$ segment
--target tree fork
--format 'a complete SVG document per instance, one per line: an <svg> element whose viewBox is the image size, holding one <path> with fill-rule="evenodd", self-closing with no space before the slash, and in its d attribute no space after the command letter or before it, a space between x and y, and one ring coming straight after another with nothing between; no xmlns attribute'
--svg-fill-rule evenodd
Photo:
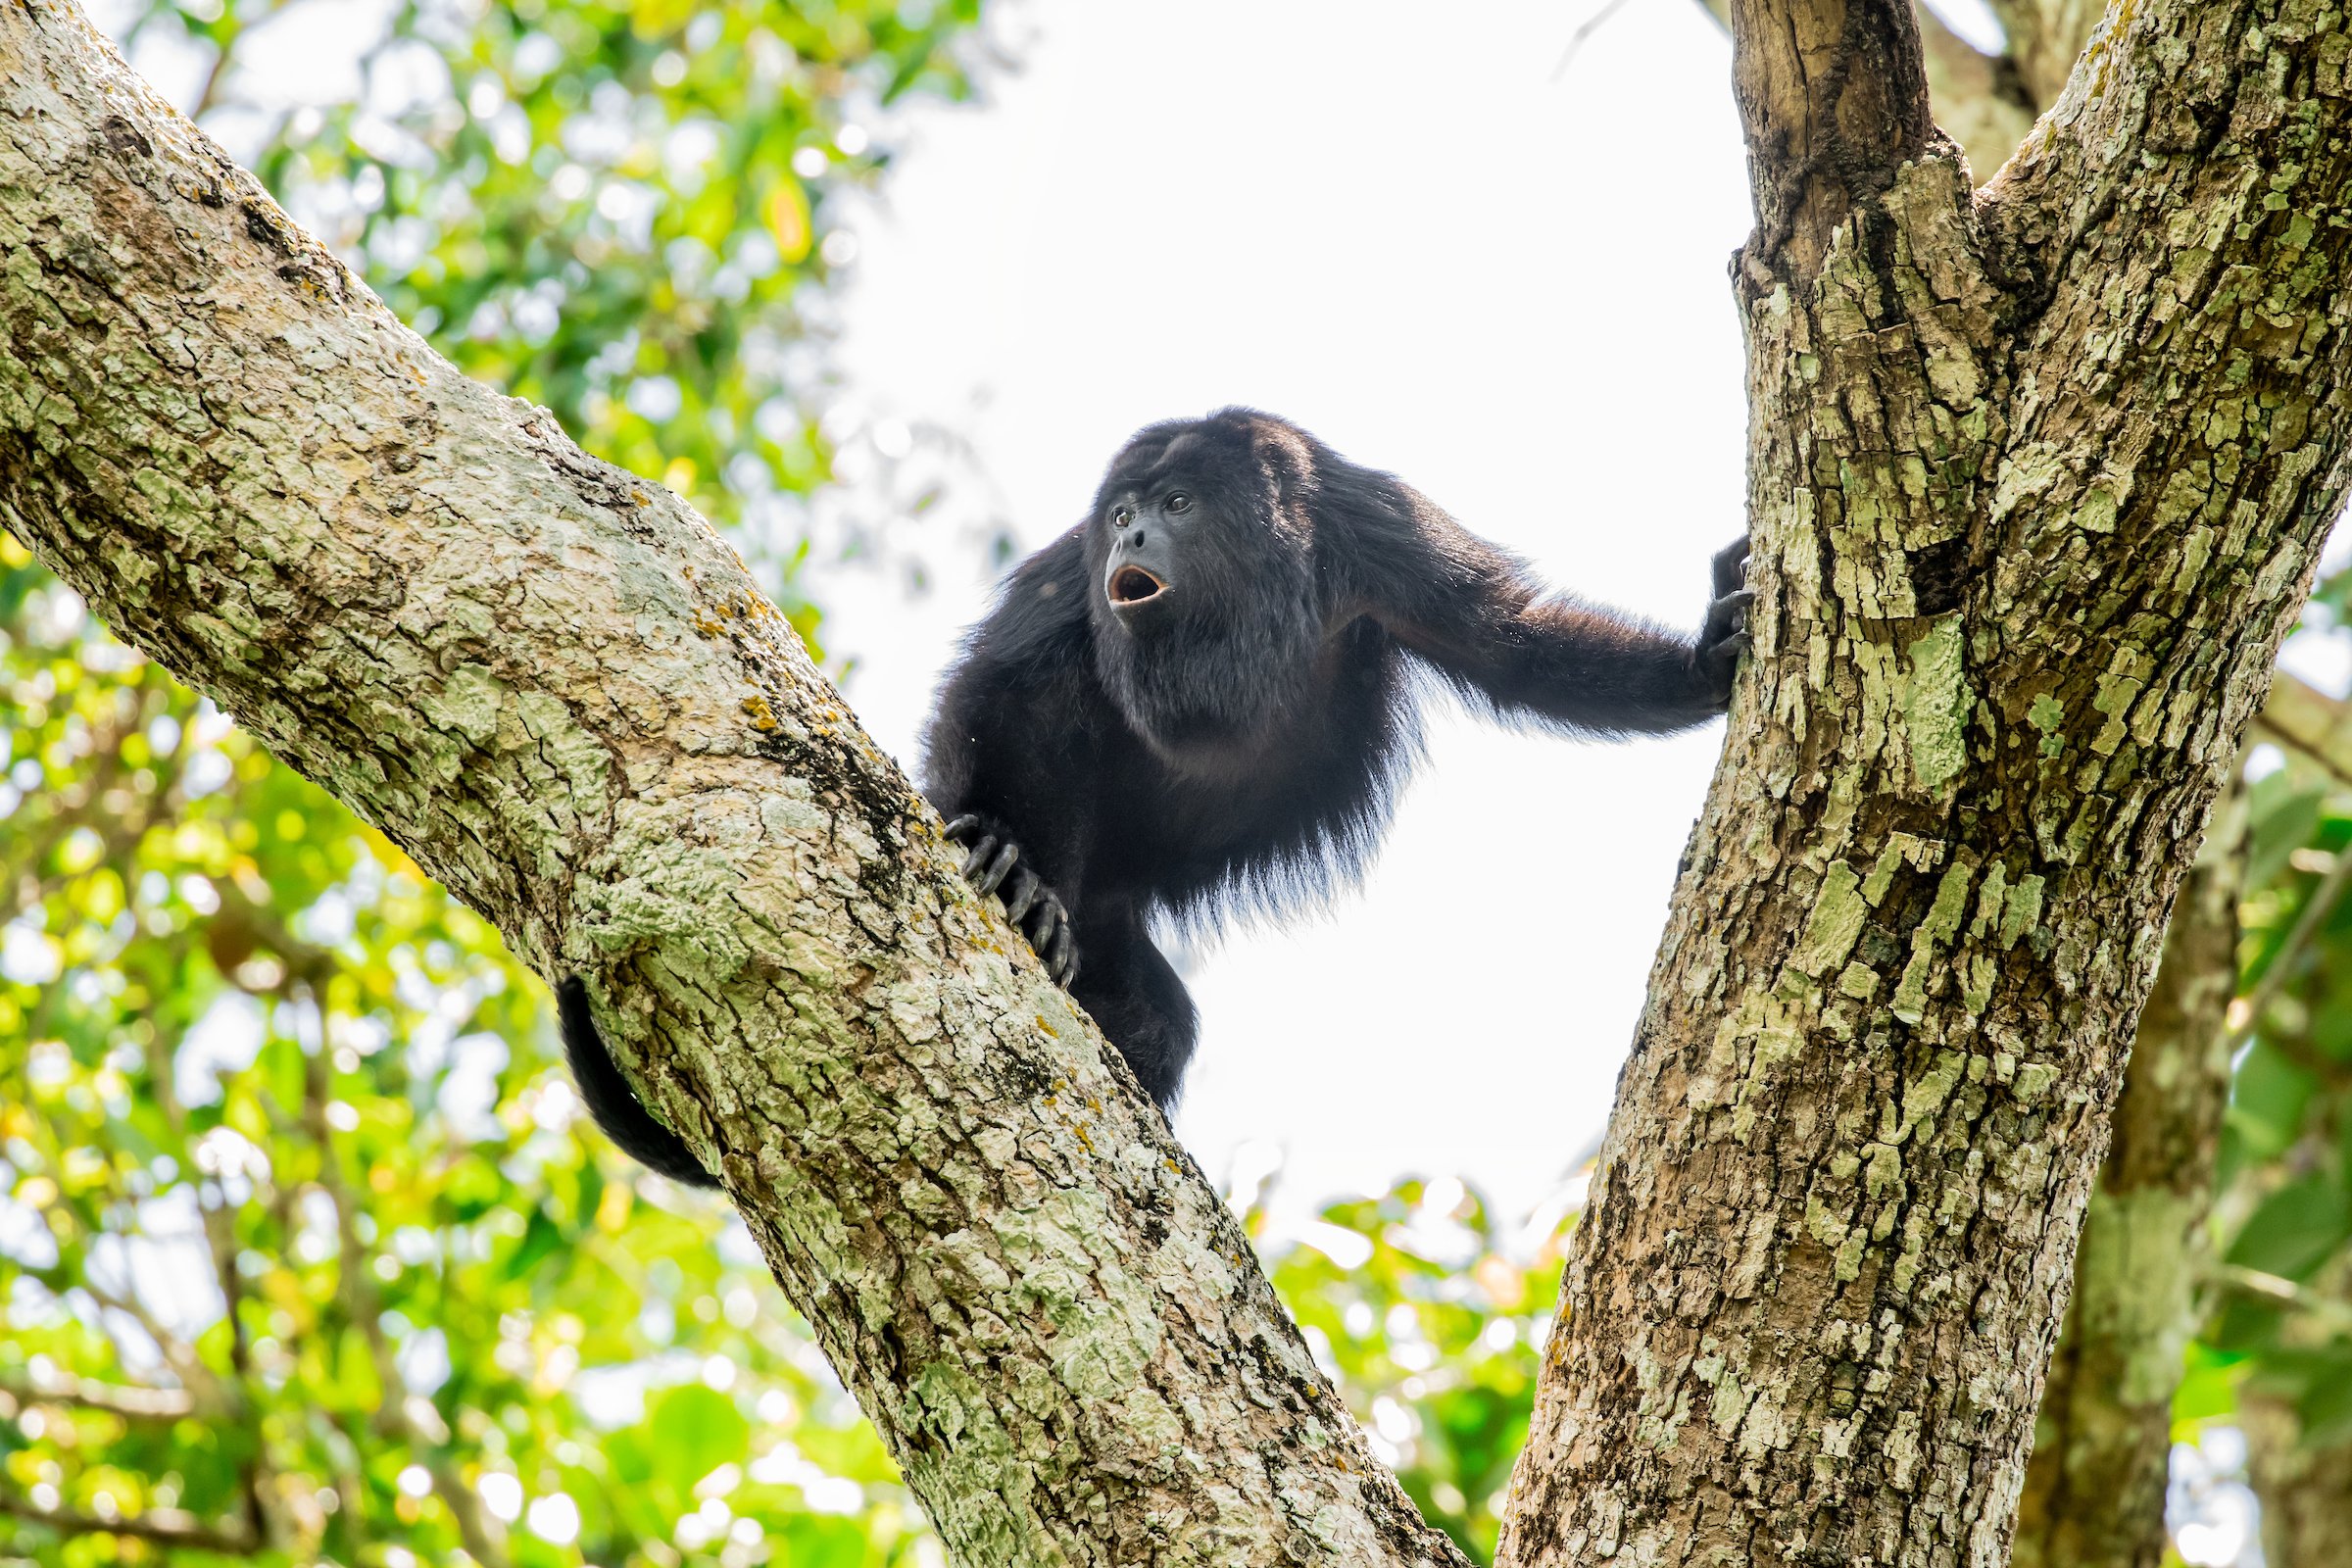
<svg viewBox="0 0 2352 1568"><path fill-rule="evenodd" d="M959 1563L1460 1564L1373 1456L1257 1269L1245 1236L1095 1030L962 881L928 808L859 729L729 548L672 495L578 452L543 413L459 375L130 71L64 0L0 2L0 517L114 627L392 837L546 976L587 975L605 1031L651 1102L721 1176L785 1289L875 1423Z"/></svg>
<svg viewBox="0 0 2352 1568"><path fill-rule="evenodd" d="M2343 13L2312 4L2144 0L2112 13L2056 107L1984 193L1931 126L1910 6L1878 0L1751 0L1732 6L1736 69L1759 223L1735 274L1748 344L1755 659L1736 700L1725 756L1691 844L1565 1285L1498 1557L1502 1563L1999 1565L2007 1556L2037 1400L2128 1049L2174 897L2345 491L2352 161Z"/></svg>

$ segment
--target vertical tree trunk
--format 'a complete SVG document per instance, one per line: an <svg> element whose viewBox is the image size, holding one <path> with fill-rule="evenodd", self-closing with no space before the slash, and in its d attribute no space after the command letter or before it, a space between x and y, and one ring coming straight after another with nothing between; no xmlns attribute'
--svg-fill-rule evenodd
<svg viewBox="0 0 2352 1568"><path fill-rule="evenodd" d="M2265 1393L2246 1393L2239 1399L2239 1418L2249 1446L2250 1480L2261 1505L2261 1536L2267 1568L2339 1568L2352 1563L2352 1441L2312 1447L2305 1443L2303 1428L2292 1406Z"/></svg>
<svg viewBox="0 0 2352 1568"><path fill-rule="evenodd" d="M1565 1287L1499 1554L1503 1563L1996 1565L2007 1558L2041 1383L2132 1029L2159 955L2163 921L2345 488L2347 201L2352 174L2340 18L2294 4L2141 0L2113 14L2052 114L1980 198L1926 117L1918 42L1907 3L1757 0L1734 6L1735 58L1759 224L1737 269L1749 351L1757 652L1707 808L1695 831Z"/></svg>
<svg viewBox="0 0 2352 1568"><path fill-rule="evenodd" d="M2237 902L2242 892L2245 819L2242 797L2232 791L2217 813L2215 826L2178 897L2156 984L2140 1017L2105 1165L2084 1214L2065 1333L2043 1391L2012 1559L2021 1568L2157 1568L2164 1558L2172 1411L2209 1257L2206 1223L2231 1067L2226 1014L2236 986Z"/></svg>

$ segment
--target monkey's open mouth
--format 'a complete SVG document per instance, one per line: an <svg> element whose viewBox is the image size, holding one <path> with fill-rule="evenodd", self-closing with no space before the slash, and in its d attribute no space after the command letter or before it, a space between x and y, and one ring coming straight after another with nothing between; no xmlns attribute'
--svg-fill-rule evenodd
<svg viewBox="0 0 2352 1568"><path fill-rule="evenodd" d="M1130 564L1120 567L1112 576L1107 586L1107 595L1112 605L1123 607L1143 604L1158 597L1166 591L1166 584L1151 572L1139 566Z"/></svg>

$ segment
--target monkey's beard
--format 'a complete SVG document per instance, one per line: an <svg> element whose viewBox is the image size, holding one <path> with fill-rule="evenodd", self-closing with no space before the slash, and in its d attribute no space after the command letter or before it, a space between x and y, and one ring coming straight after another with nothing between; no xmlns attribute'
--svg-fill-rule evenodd
<svg viewBox="0 0 2352 1568"><path fill-rule="evenodd" d="M1314 607L1274 598L1259 584L1248 615L1235 615L1215 605L1194 605L1150 626L1098 625L1094 645L1098 675L1132 727L1168 763L1191 773L1223 774L1275 744L1313 700L1321 619Z"/></svg>

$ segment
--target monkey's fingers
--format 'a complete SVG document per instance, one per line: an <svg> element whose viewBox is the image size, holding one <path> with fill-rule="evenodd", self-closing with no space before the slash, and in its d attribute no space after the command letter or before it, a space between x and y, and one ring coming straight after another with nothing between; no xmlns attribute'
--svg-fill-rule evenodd
<svg viewBox="0 0 2352 1568"><path fill-rule="evenodd" d="M1751 641L1749 634L1741 629L1707 650L1704 668L1713 689L1714 707L1717 711L1727 711L1740 662L1750 651Z"/></svg>
<svg viewBox="0 0 2352 1568"><path fill-rule="evenodd" d="M1754 595L1752 590L1741 588L1716 599L1709 607L1701 632L1701 645L1711 646L1743 629Z"/></svg>
<svg viewBox="0 0 2352 1568"><path fill-rule="evenodd" d="M1750 552L1750 540L1744 535L1716 554L1711 559L1713 591L1719 599L1740 587L1744 581L1746 564Z"/></svg>
<svg viewBox="0 0 2352 1568"><path fill-rule="evenodd" d="M973 814L962 814L945 823L943 834L950 842L961 842L980 827L980 818Z"/></svg>
<svg viewBox="0 0 2352 1568"><path fill-rule="evenodd" d="M1054 937L1048 965L1057 982L1066 987L1075 976L1077 957L1072 931L1065 920L1060 924Z"/></svg>
<svg viewBox="0 0 2352 1568"><path fill-rule="evenodd" d="M1070 949L1073 941L1066 910L1053 892L1049 889L1042 892L1032 912L1026 934L1034 951L1055 982L1066 984Z"/></svg>
<svg viewBox="0 0 2352 1568"><path fill-rule="evenodd" d="M993 835L984 835L972 845L962 867L962 875L970 882L975 882L978 871L987 863L989 857L996 851L997 841Z"/></svg>
<svg viewBox="0 0 2352 1568"><path fill-rule="evenodd" d="M995 892L1017 860L1019 853L1018 845L1006 839L997 855L971 881L975 890L984 895Z"/></svg>
<svg viewBox="0 0 2352 1568"><path fill-rule="evenodd" d="M1054 931L1066 918L1056 895L1047 888L1035 902L1024 933L1037 953L1043 957Z"/></svg>
<svg viewBox="0 0 2352 1568"><path fill-rule="evenodd" d="M1028 911L1044 885L1034 872L1024 866L1017 866L1002 891L1006 918L1018 929L1024 914Z"/></svg>

